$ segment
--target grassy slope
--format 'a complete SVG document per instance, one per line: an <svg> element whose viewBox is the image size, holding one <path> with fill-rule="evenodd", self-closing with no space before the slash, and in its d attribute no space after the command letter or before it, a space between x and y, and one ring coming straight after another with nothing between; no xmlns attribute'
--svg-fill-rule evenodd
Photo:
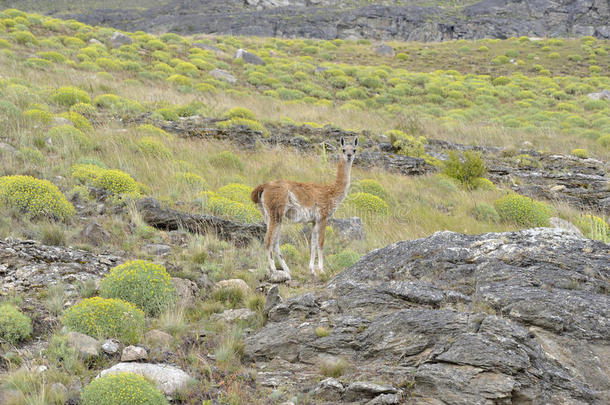
<svg viewBox="0 0 610 405"><path fill-rule="evenodd" d="M392 43L407 59L377 57L368 42L312 41L222 37L202 39L222 49L221 55L192 49L193 38L164 36L160 42L145 34L130 34L135 44L114 51L104 46L90 47L71 38L108 40L112 30L8 11L0 15L0 125L2 140L20 150L15 156L0 149L0 174L28 174L51 180L70 196L78 184L69 169L82 158L97 159L109 167L123 170L150 189L147 193L181 209L202 210L190 204L202 189L175 181L175 174L187 171L202 176L211 190L234 181L252 186L277 176L304 181L331 181L335 167L320 154L305 156L293 150L263 149L245 152L221 142L184 139L168 134L155 136L171 151L167 156L150 156L136 147L143 134L132 126L124 126L117 118L129 119L146 111L156 115L180 112L179 106L189 105L189 112L218 118L235 105L251 108L260 121L332 123L345 128L368 129L377 134L390 129L410 130L412 134L473 143L519 146L524 139L547 151L569 152L574 147L586 147L592 155L606 159L609 153L595 139L610 130L607 101L588 109L585 93L610 87L609 77L588 72L593 64L608 72L608 41L570 40L533 42L524 40L455 42L439 44ZM339 271L349 263L344 254L354 251L361 254L394 241L426 236L440 229L471 233L515 229L515 224L478 221L472 214L475 204L490 203L502 195L501 191L468 192L435 176L409 177L354 168L353 179L377 179L389 197L390 216L365 216L367 239L362 242L344 242L330 235L326 250L329 275ZM214 280L240 276L254 287L266 268L260 244L240 249L210 237L190 236L184 249L175 248L165 261L173 265L173 274L196 279L204 271ZM85 134L87 142L46 142L50 125L25 117L22 112L36 108L59 114L69 109L53 100L53 94L59 86L77 86L93 97L110 92L138 102L115 108L97 107L89 117L95 128ZM105 248L125 251L129 257L148 257L141 247L149 242L167 242L170 235L146 227L130 205L125 211L96 217L111 234L111 241ZM86 222L77 218L68 225L29 220L3 209L0 221L0 238L10 235L40 239L48 242L84 245L78 234ZM212 331L225 332L222 326L208 324L207 315L227 306L211 299L189 312L167 315L158 324L180 338L203 325ZM235 370L226 365L220 367L228 375L208 374L201 354L230 344L212 332L204 347L183 351L177 343L175 361L193 373L201 373L205 385L216 386ZM286 237L298 250L289 260L299 285L295 288L282 287L284 296L313 287L307 272L307 243L295 227L287 227ZM266 67L247 66L231 57L240 46L258 52L268 62ZM212 159L224 150L232 150L243 164L243 168L219 167ZM238 84L230 85L212 78L208 72L213 66L227 70L238 76ZM340 76L364 98L351 99L332 85L332 75ZM228 378L224 394L243 401L244 385L242 380ZM78 368L60 371L58 381L67 381L96 373ZM491 64L493 57L516 50L523 63ZM555 213L574 220L581 212L561 205L553 205ZM52 58L48 50L64 56L66 61L39 62L37 56ZM189 70L176 59L200 63L201 69ZM27 29L39 39L32 42L19 43ZM166 79L181 71L186 79L179 85ZM508 75L510 84L493 86L492 79ZM316 65L329 66L331 74L313 72ZM374 88L364 85L372 75L380 85ZM548 73L533 67L541 63ZM553 52L560 54L558 60L548 56ZM202 399L193 394L193 404ZM262 299L254 294L251 302ZM488 51L476 51L483 45Z"/></svg>

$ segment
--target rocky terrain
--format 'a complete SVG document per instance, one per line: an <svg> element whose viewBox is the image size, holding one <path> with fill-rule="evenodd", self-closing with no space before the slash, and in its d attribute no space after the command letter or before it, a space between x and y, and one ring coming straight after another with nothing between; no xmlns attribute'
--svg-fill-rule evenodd
<svg viewBox="0 0 610 405"><path fill-rule="evenodd" d="M263 385L278 387L289 386L294 390L311 391L320 402L335 403L355 401L372 404L505 404L516 403L603 404L610 400L609 369L606 360L610 354L608 321L610 316L610 303L608 299L609 245L582 238L563 230L538 228L510 233L467 235L439 231L428 238L396 243L372 252L327 283L326 288L283 301L272 288L268 294L268 324L246 339L245 356L256 364ZM344 375L316 383L312 377L321 365L340 361L347 363ZM320 326L329 332L324 334L316 332Z"/></svg>
<svg viewBox="0 0 610 405"><path fill-rule="evenodd" d="M158 2L150 2L149 6L130 7L129 4L113 6L109 4L103 6L94 2L68 6L69 12L40 1L35 4L21 1L7 1L2 5L43 10L63 18L73 18L94 25L105 25L133 31L197 33L316 38L324 39L345 38L389 39L416 41L440 41L456 39L503 38L523 35L541 37L574 36L592 35L601 38L610 38L610 7L606 0L519 1L511 0L492 0L452 2L393 1L377 2L346 0L213 0L204 2L189 0L173 0Z"/></svg>
<svg viewBox="0 0 610 405"><path fill-rule="evenodd" d="M425 150L427 154L440 160L445 160L449 151L475 150L481 152L489 172L489 177L494 183L505 186L521 194L540 199L564 201L576 207L587 207L606 215L610 214L610 187L607 175L608 170L607 163L591 158L587 159L548 153L541 153L533 149L513 150L505 150L493 147L463 145L439 140L429 140ZM229 140L245 149L255 149L258 143L288 146L305 152L320 148L322 144L332 153L339 138L359 136L366 140L360 144L361 150L355 161L355 166L376 167L406 175L421 175L439 170L422 159L399 154L384 135L378 135L365 131L358 133L327 126L323 128L314 128L307 126L277 125L270 127L270 136L266 137L260 132L244 127L217 129L216 124L219 120L195 116L176 121L151 121L148 116L138 117L135 122L152 122L157 126L185 137L190 137Z"/></svg>

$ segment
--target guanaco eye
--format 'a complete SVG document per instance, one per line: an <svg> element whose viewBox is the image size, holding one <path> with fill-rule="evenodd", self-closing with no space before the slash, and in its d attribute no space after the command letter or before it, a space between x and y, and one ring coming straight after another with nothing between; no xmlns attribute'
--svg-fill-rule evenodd
<svg viewBox="0 0 610 405"><path fill-rule="evenodd" d="M341 150L344 152L342 153L345 153L345 149Z"/></svg>

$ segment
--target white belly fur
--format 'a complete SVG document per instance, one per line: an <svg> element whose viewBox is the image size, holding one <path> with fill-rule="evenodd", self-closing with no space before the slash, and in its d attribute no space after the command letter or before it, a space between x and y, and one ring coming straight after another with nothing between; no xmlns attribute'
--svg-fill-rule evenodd
<svg viewBox="0 0 610 405"><path fill-rule="evenodd" d="M294 194L288 191L288 201L286 206L285 217L291 221L297 223L304 223L313 222L317 220L319 216L318 208L315 204L313 207L303 207L296 198Z"/></svg>

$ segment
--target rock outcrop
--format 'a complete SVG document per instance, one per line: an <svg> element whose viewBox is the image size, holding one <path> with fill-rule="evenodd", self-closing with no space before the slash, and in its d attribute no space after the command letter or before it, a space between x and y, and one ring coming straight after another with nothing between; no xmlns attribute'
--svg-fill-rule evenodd
<svg viewBox="0 0 610 405"><path fill-rule="evenodd" d="M270 309L266 326L245 339L245 359L256 362L262 385L280 386L284 385L338 402L348 402L354 399L353 393L367 387L367 400L383 403L402 400L412 404L568 403L573 404L601 404L610 401L610 370L606 360L610 355L610 261L610 245L578 237L573 232L549 228L537 228L515 232L466 235L440 231L425 239L398 242L372 252L328 282L326 290L279 301ZM347 365L343 376L317 384L320 378L320 365L329 359L341 360ZM318 326L328 328L329 334L315 333Z"/></svg>
<svg viewBox="0 0 610 405"><path fill-rule="evenodd" d="M95 280L99 279L123 259L117 256L104 254L96 254L68 247L47 246L31 240L20 240L12 238L0 240L0 291L4 292L46 288L50 285L62 282L69 289L77 288L77 281Z"/></svg>
<svg viewBox="0 0 610 405"><path fill-rule="evenodd" d="M396 2L392 1L364 2L354 0L213 0L204 2L189 0L171 0L163 5L142 9L109 6L103 9L91 9L84 13L55 12L56 16L77 19L93 25L106 25L130 31L143 30L149 32L171 31L178 32L259 36L302 37L327 39L350 38L398 39L420 41L439 41L455 39L500 38L525 35L540 37L593 35L602 38L610 38L610 7L607 0L570 0L548 1L484 0L465 5L459 3L411 1Z"/></svg>

